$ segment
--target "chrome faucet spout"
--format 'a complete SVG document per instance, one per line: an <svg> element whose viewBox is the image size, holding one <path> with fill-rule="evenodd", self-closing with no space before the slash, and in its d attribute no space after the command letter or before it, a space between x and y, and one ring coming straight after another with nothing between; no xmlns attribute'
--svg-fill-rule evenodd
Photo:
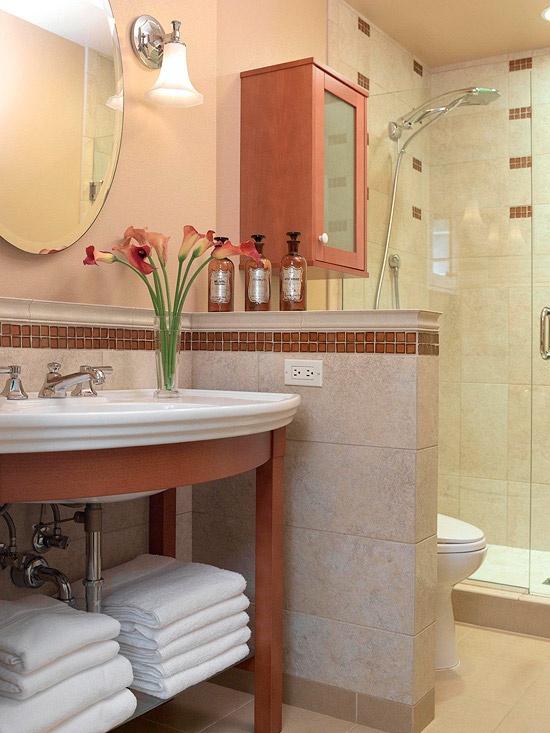
<svg viewBox="0 0 550 733"><path fill-rule="evenodd" d="M65 398L67 389L75 388L74 394L96 394L93 386L103 384L105 380L105 374L113 371L111 367L101 367L81 366L80 371L64 376L60 373L61 365L55 362L48 364L48 370L43 386L38 395L40 398Z"/></svg>
<svg viewBox="0 0 550 733"><path fill-rule="evenodd" d="M34 576L38 581L52 582L56 584L58 592L57 599L73 607L75 604L75 600L70 583L69 582L65 575L55 568L43 566L35 568L34 572Z"/></svg>

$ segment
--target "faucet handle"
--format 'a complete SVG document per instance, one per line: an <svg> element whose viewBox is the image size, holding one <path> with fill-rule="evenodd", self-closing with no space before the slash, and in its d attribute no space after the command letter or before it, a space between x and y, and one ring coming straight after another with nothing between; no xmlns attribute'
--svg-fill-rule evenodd
<svg viewBox="0 0 550 733"><path fill-rule="evenodd" d="M109 366L100 366L80 365L80 372L90 376L90 380L86 386L82 383L75 385L74 389L72 390L71 395L76 397L97 396L97 393L93 385L99 385L104 383L105 379L105 374L109 374L113 372L113 367Z"/></svg>
<svg viewBox="0 0 550 733"><path fill-rule="evenodd" d="M4 388L0 393L0 395L4 396L9 400L21 400L29 398L22 385L20 377L21 370L21 366L17 365L5 366L7 367L0 366L0 373L9 375Z"/></svg>
<svg viewBox="0 0 550 733"><path fill-rule="evenodd" d="M60 374L61 366L61 364L57 362L52 362L47 364L49 374Z"/></svg>

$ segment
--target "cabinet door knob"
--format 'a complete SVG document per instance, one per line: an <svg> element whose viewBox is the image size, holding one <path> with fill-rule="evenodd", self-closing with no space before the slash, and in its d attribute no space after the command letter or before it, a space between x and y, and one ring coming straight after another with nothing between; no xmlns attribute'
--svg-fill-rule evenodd
<svg viewBox="0 0 550 733"><path fill-rule="evenodd" d="M325 232L322 233L322 234L318 236L318 241L323 244L327 244L329 240L328 234Z"/></svg>

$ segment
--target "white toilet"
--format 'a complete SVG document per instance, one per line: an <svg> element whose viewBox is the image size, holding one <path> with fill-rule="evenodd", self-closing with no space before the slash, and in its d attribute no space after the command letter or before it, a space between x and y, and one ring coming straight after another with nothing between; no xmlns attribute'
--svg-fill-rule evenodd
<svg viewBox="0 0 550 733"><path fill-rule="evenodd" d="M460 520L438 513L437 520L437 589L436 612L436 669L448 669L459 665L459 659L455 636L454 616L451 601L451 593L454 586L472 574L480 567L487 553L485 535L479 528Z"/></svg>

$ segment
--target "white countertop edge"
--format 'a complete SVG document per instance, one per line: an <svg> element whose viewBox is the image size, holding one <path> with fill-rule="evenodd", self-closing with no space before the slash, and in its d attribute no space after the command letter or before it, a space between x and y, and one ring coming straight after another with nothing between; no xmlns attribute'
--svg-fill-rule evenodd
<svg viewBox="0 0 550 733"><path fill-rule="evenodd" d="M426 310L363 310L359 311L248 312L240 311L229 313L182 313L182 325L184 329L207 330L318 330L420 330L437 332L440 313ZM149 309L78 303L70 303L10 298L0 298L0 320L26 322L57 323L116 326L130 328L152 328L154 312Z"/></svg>

